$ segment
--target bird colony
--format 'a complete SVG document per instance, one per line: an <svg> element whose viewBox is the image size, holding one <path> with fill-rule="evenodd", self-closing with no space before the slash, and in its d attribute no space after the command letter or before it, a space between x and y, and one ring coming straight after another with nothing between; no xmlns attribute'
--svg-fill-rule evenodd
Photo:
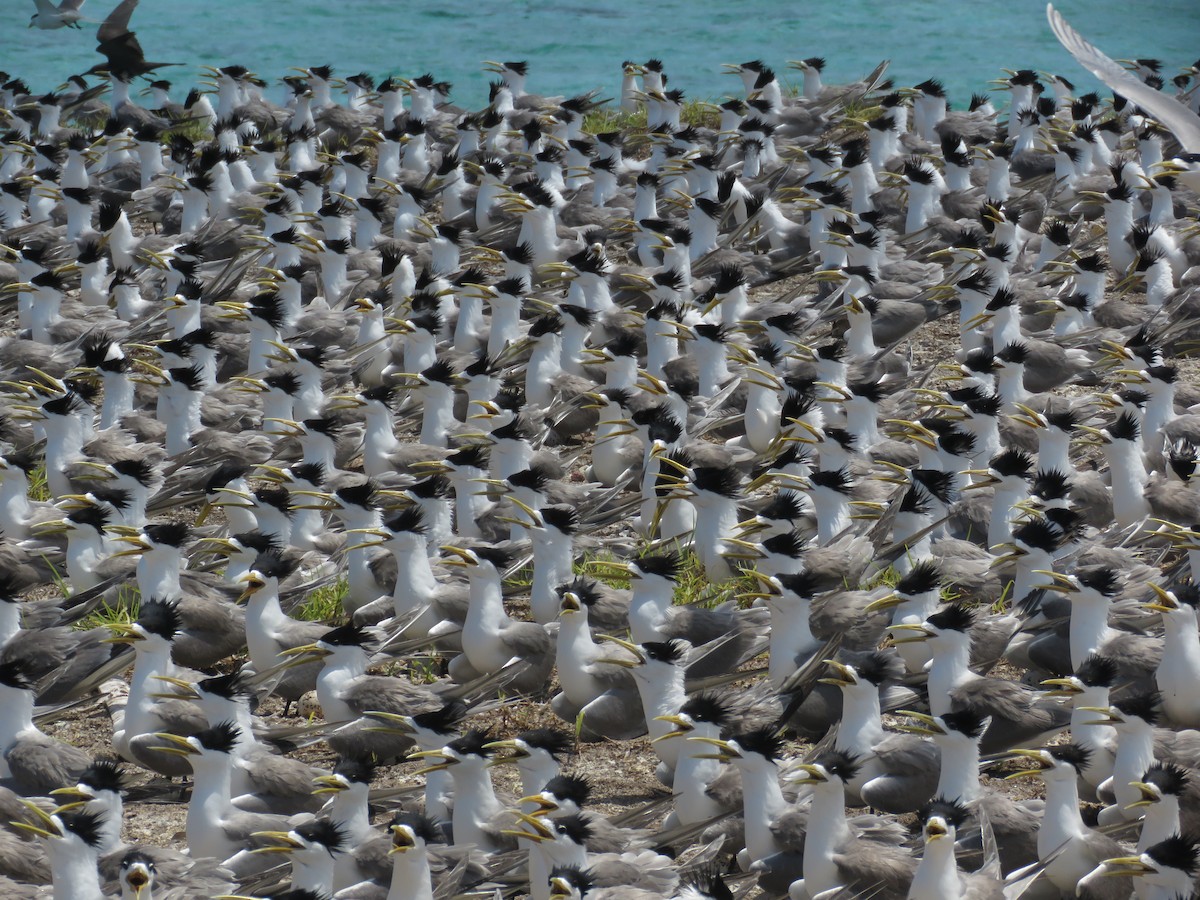
<svg viewBox="0 0 1200 900"><path fill-rule="evenodd" d="M795 93L762 61L729 66L736 100L687 108L658 60L625 64L619 99L535 95L525 63L499 63L486 108L462 110L434 77L341 80L319 65L284 78L289 103L275 106L245 67L210 69L209 88L176 105L157 81L141 104L130 86L154 71L129 24L138 0L124 0L100 27L96 70L44 95L8 74L0 91L0 289L5 297L0 434L0 896L60 898L582 898L1190 898L1200 868L1200 387L1186 355L1200 342L1200 244L1196 239L1199 64L1172 78L1155 59L1113 63L1049 12L1062 43L1116 94L1083 93L1065 77L1015 69L967 111L951 111L937 80L899 88L879 70L854 85L823 85L821 58L802 60ZM653 764L662 789L620 799L595 789L617 746ZM148 803L186 805L185 836L128 844L129 816ZM111 738L85 751L52 735L84 708L111 724ZM79 4L38 4L42 27L77 23ZM493 786L494 766L514 765L519 794ZM503 730L519 713L542 728Z"/></svg>

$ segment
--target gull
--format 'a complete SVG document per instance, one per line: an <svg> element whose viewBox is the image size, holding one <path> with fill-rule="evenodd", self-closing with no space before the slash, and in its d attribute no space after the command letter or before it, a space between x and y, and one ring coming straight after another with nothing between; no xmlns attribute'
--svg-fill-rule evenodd
<svg viewBox="0 0 1200 900"><path fill-rule="evenodd" d="M1152 115L1177 138L1184 151L1175 163L1167 165L1178 180L1192 190L1200 190L1200 117L1181 103L1139 80L1085 39L1069 25L1052 4L1047 3L1047 18L1056 37L1080 64L1108 86Z"/></svg>
<svg viewBox="0 0 1200 900"><path fill-rule="evenodd" d="M35 0L37 11L32 17L28 27L44 30L51 30L66 27L82 28L79 24L81 16L79 11L85 0L64 0L57 7L49 0Z"/></svg>

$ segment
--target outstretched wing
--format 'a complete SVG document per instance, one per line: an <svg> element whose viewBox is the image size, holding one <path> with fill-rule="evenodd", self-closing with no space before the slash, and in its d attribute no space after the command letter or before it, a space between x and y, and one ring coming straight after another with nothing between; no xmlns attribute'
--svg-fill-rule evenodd
<svg viewBox="0 0 1200 900"><path fill-rule="evenodd" d="M108 61L107 69L112 73L124 76L125 73L140 74L138 66L144 63L144 54L134 32L125 32L115 36L109 40L102 42L97 49Z"/></svg>
<svg viewBox="0 0 1200 900"><path fill-rule="evenodd" d="M1090 43L1070 26L1052 4L1047 3L1047 17L1055 36L1080 64L1107 85L1156 118L1162 125L1173 133L1185 151L1192 153L1200 152L1200 117L1171 97L1167 96L1136 78Z"/></svg>
<svg viewBox="0 0 1200 900"><path fill-rule="evenodd" d="M138 4L139 0L123 0L109 15L100 26L97 33L97 40L102 46L129 32L128 26L132 15Z"/></svg>

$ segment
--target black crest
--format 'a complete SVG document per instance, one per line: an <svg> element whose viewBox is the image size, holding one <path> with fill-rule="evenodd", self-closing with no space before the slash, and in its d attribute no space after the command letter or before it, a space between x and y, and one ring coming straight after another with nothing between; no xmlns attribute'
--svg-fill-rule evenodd
<svg viewBox="0 0 1200 900"><path fill-rule="evenodd" d="M582 807L588 802L592 793L592 787L586 778L580 775L560 774L551 779L545 786L543 790L555 797L573 802L577 806Z"/></svg>
<svg viewBox="0 0 1200 900"><path fill-rule="evenodd" d="M673 581L677 579L682 564L679 555L671 553L653 555L647 555L630 561L631 565L640 570L643 574L659 576Z"/></svg>
<svg viewBox="0 0 1200 900"><path fill-rule="evenodd" d="M160 600L152 598L143 602L140 607L137 623L147 632L162 637L168 641L172 641L181 629L182 622L175 600Z"/></svg>
<svg viewBox="0 0 1200 900"><path fill-rule="evenodd" d="M920 560L896 585L896 592L904 595L913 596L938 589L942 581L943 573L940 564L932 558Z"/></svg>
<svg viewBox="0 0 1200 900"><path fill-rule="evenodd" d="M1118 667L1115 661L1110 658L1099 655L1091 655L1081 664L1075 674L1079 681L1090 687L1111 687L1115 684L1118 674Z"/></svg>
<svg viewBox="0 0 1200 900"><path fill-rule="evenodd" d="M495 739L485 731L474 729L469 731L461 737L450 742L446 747L460 755L471 755L490 759L494 754L494 750L486 746Z"/></svg>
<svg viewBox="0 0 1200 900"><path fill-rule="evenodd" d="M236 745L241 736L241 730L232 722L227 721L218 724L210 728L193 735L194 739L206 749L212 751L226 753L231 752Z"/></svg>
<svg viewBox="0 0 1200 900"><path fill-rule="evenodd" d="M1157 724L1161 717L1162 712L1161 703L1161 696L1157 689L1145 692L1131 694L1111 701L1112 706L1127 718L1137 717L1152 726Z"/></svg>
<svg viewBox="0 0 1200 900"><path fill-rule="evenodd" d="M541 728L520 732L515 738L530 746L544 750L557 759L562 756L570 755L574 748L574 741L572 736L563 730L550 728Z"/></svg>
<svg viewBox="0 0 1200 900"><path fill-rule="evenodd" d="M674 665L680 664L686 656L688 648L684 642L677 640L672 640L664 642L646 642L640 646L647 659Z"/></svg>
<svg viewBox="0 0 1200 900"><path fill-rule="evenodd" d="M950 730L974 739L981 736L988 722L988 717L972 710L965 709L958 711L947 713L939 717L944 726Z"/></svg>
<svg viewBox="0 0 1200 900"><path fill-rule="evenodd" d="M776 761L782 758L784 740L781 732L772 727L765 727L735 734L732 739L743 752L750 752L759 754L769 760Z"/></svg>
<svg viewBox="0 0 1200 900"><path fill-rule="evenodd" d="M929 617L927 623L941 632L949 631L966 632L974 625L975 615L972 610L959 604L945 604L940 610Z"/></svg>
<svg viewBox="0 0 1200 900"><path fill-rule="evenodd" d="M388 825L392 827L406 827L412 831L414 835L428 844L444 842L441 831L432 820L420 813L414 811L398 812Z"/></svg>
<svg viewBox="0 0 1200 900"><path fill-rule="evenodd" d="M719 695L708 693L699 693L690 697L681 708L680 712L695 721L710 723L723 728L731 721L732 711L728 703Z"/></svg>

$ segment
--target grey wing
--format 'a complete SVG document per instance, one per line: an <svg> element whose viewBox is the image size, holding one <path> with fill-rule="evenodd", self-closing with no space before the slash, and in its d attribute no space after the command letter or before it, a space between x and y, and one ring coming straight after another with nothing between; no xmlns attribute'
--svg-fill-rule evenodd
<svg viewBox="0 0 1200 900"><path fill-rule="evenodd" d="M973 671L985 673L995 665L1003 654L1020 624L1016 616L989 616L971 628L971 667Z"/></svg>
<svg viewBox="0 0 1200 900"><path fill-rule="evenodd" d="M36 900L42 892L42 886L37 884L28 884L18 882L0 874L0 895L11 900Z"/></svg>
<svg viewBox="0 0 1200 900"><path fill-rule="evenodd" d="M1200 117L1178 102L1139 80L1085 39L1071 27L1052 5L1047 3L1047 18L1058 41L1070 52L1077 62L1111 88L1151 114L1173 133L1185 150L1193 153L1200 152Z"/></svg>
<svg viewBox="0 0 1200 900"><path fill-rule="evenodd" d="M776 840L784 851L802 854L804 849L809 810L807 805L791 805L769 826L771 831Z"/></svg>
<svg viewBox="0 0 1200 900"><path fill-rule="evenodd" d="M591 829L586 848L593 853L622 853L628 851L641 851L649 848L651 842L647 839L651 832L645 830L625 828L613 824L599 814L584 813Z"/></svg>
<svg viewBox="0 0 1200 900"><path fill-rule="evenodd" d="M457 877L466 876L476 881L481 880L488 872L488 857L473 846L460 847L437 845L428 849L429 860L431 872L436 889L440 890L443 880L457 873Z"/></svg>
<svg viewBox="0 0 1200 900"><path fill-rule="evenodd" d="M378 837L368 841L354 852L354 859L363 875L368 879L386 882L390 878L393 866L390 852L393 845L390 837Z"/></svg>
<svg viewBox="0 0 1200 900"><path fill-rule="evenodd" d="M533 657L534 664L548 655L553 658L552 639L542 626L532 623L518 621L504 630L504 639L515 654L525 658Z"/></svg>
<svg viewBox="0 0 1200 900"><path fill-rule="evenodd" d="M728 635L734 626L734 621L730 610L719 608L710 610L702 607L671 606L662 628L663 632L674 638L686 639L697 647Z"/></svg>
<svg viewBox="0 0 1200 900"><path fill-rule="evenodd" d="M27 799L18 793L6 787L0 787L0 822L5 823L5 827L0 829L0 834L15 835L9 826L15 822L27 822L31 824L37 824L39 818L25 805ZM47 813L53 812L58 804L54 801L48 798L36 802ZM22 844L26 847L31 847L35 845L23 839ZM0 862L0 872L5 872L4 866ZM3 859L3 852L0 848L0 859Z"/></svg>
<svg viewBox="0 0 1200 900"><path fill-rule="evenodd" d="M616 633L628 626L628 612L630 596L627 592L620 592L610 589L602 594L599 600L589 613L589 621L594 629L609 633Z"/></svg>
<svg viewBox="0 0 1200 900"><path fill-rule="evenodd" d="M905 849L872 841L856 840L845 845L840 853L835 853L833 858L843 879L843 883L852 888L876 890L883 896L905 896L911 885L917 862L915 858Z"/></svg>
<svg viewBox="0 0 1200 900"><path fill-rule="evenodd" d="M294 825L287 816L244 812L234 812L223 819L221 826L231 841L251 847L263 846L267 843L265 839L252 837L256 832L277 831L289 831ZM308 816L309 821L314 817Z"/></svg>
<svg viewBox="0 0 1200 900"><path fill-rule="evenodd" d="M112 645L102 642L110 636L108 629L96 628L85 632L73 631L74 644L62 665L53 673L41 682L38 697L38 703L48 705L78 698L92 689L100 682L96 680L105 670L115 671L114 667L122 665L120 657L112 654Z"/></svg>
<svg viewBox="0 0 1200 900"><path fill-rule="evenodd" d="M761 682L752 686L726 690L721 692L722 701L730 706L734 718L743 730L751 730L775 724L779 719L783 711L783 704L777 691L767 683Z"/></svg>
<svg viewBox="0 0 1200 900"><path fill-rule="evenodd" d="M1085 891L1080 892L1080 896L1093 900L1114 900L1133 896L1133 883L1130 877L1107 877L1092 880ZM1130 848L1109 836L1096 831L1090 831L1083 837L1087 850L1087 857L1094 860L1097 865L1103 860L1129 855Z"/></svg>
<svg viewBox="0 0 1200 900"><path fill-rule="evenodd" d="M859 840L866 840L883 845L899 846L909 841L910 835L906 828L893 817L880 815L873 813L868 813L852 817L847 820Z"/></svg>
<svg viewBox="0 0 1200 900"><path fill-rule="evenodd" d="M704 793L727 810L736 810L742 808L743 798L743 791L740 773L736 766L723 766L720 774L710 784Z"/></svg>
<svg viewBox="0 0 1200 900"><path fill-rule="evenodd" d="M1175 762L1179 765L1192 769L1200 768L1200 731L1192 729L1171 733L1161 729L1156 729L1156 754ZM1162 733L1165 740L1160 742L1158 738Z"/></svg>
<svg viewBox="0 0 1200 900"><path fill-rule="evenodd" d="M940 763L940 752L932 742L916 739L911 735L890 735L874 749L884 772L862 785L860 792L863 800L873 808L895 813L912 811L931 798L937 786Z"/></svg>
<svg viewBox="0 0 1200 900"><path fill-rule="evenodd" d="M863 611L874 598L870 593L862 591L839 592L841 608L836 610L832 604L825 604L819 614L815 603L812 615L812 627L815 635L825 639L835 634L843 635L843 647L847 650L870 650L876 647L883 635L889 620L885 613L868 614Z"/></svg>
<svg viewBox="0 0 1200 900"><path fill-rule="evenodd" d="M77 784L79 777L91 762L90 756L80 749L44 735L19 739L4 756L14 779L22 788L24 793L44 795L52 790Z"/></svg>
<svg viewBox="0 0 1200 900"><path fill-rule="evenodd" d="M672 860L648 850L637 853L625 853L618 855L614 853L599 854L591 859L589 867L598 887L613 887L623 885L655 892L660 896L669 896L678 884L678 875Z"/></svg>
<svg viewBox="0 0 1200 900"><path fill-rule="evenodd" d="M362 712L377 710L402 715L416 715L442 708L443 703L427 688L412 684L403 678L380 676L367 676L357 680L343 693L342 698L352 708Z"/></svg>
<svg viewBox="0 0 1200 900"><path fill-rule="evenodd" d="M645 734L647 730L639 693L634 689L623 691L609 691L594 699L580 710L582 734L585 740L603 739L612 740L632 740Z"/></svg>
<svg viewBox="0 0 1200 900"><path fill-rule="evenodd" d="M1103 646L1103 655L1113 660L1122 674L1127 678L1152 677L1162 659L1163 645L1161 638L1145 635L1123 632L1119 632Z"/></svg>
<svg viewBox="0 0 1200 900"><path fill-rule="evenodd" d="M327 626L320 623L297 620L291 620L285 623L284 628L279 638L279 643L282 648L288 649L316 642L329 630Z"/></svg>
<svg viewBox="0 0 1200 900"><path fill-rule="evenodd" d="M1026 801L1019 803L997 793L989 793L977 801L976 805L989 821L999 850L1002 870L1008 872L1038 861L1036 840L1041 817L1040 801Z"/></svg>
<svg viewBox="0 0 1200 900"><path fill-rule="evenodd" d="M313 778L320 774L319 770L300 760L273 754L264 749L251 754L247 759L249 778L256 794L264 794L274 798L295 798L301 808L308 809L315 803L319 806L320 797L313 797Z"/></svg>
<svg viewBox="0 0 1200 900"><path fill-rule="evenodd" d="M53 627L34 631L22 631L5 645L0 652L0 659L7 661L19 661L27 666L33 680L38 681L53 673L61 665L78 643L75 632L63 627Z"/></svg>
<svg viewBox="0 0 1200 900"><path fill-rule="evenodd" d="M160 721L162 731L167 731L181 735L187 735L194 734L209 727L209 723L200 708L195 704L189 701L177 700L165 700L156 705L155 712Z"/></svg>
<svg viewBox="0 0 1200 900"><path fill-rule="evenodd" d="M1010 720L1021 720L1026 717L1036 697L1031 692L1019 685L991 678L980 678L972 680L954 690L951 695L954 703L992 716Z"/></svg>
<svg viewBox="0 0 1200 900"><path fill-rule="evenodd" d="M1190 783L1185 792L1183 801L1180 805L1180 829L1182 833L1187 834L1200 833L1200 786L1194 785Z"/></svg>
<svg viewBox="0 0 1200 900"><path fill-rule="evenodd" d="M1005 900L1004 883L999 879L983 873L973 873L965 876L963 896L963 900Z"/></svg>
<svg viewBox="0 0 1200 900"><path fill-rule="evenodd" d="M461 625L465 620L469 603L469 590L465 584L442 585L435 594L432 601L433 607L443 620L457 623Z"/></svg>
<svg viewBox="0 0 1200 900"><path fill-rule="evenodd" d="M59 7L59 11L76 11L81 8L86 0L63 0Z"/></svg>
<svg viewBox="0 0 1200 900"><path fill-rule="evenodd" d="M20 840L10 829L0 829L0 876L6 876L17 881L44 884L49 882L50 878L49 864L41 847L36 842ZM10 896L5 892L3 896Z"/></svg>
<svg viewBox="0 0 1200 900"><path fill-rule="evenodd" d="M138 4L139 0L123 0L106 18L98 30L97 39L101 44L120 37L129 31L128 25L132 15Z"/></svg>
<svg viewBox="0 0 1200 900"><path fill-rule="evenodd" d="M637 694L637 685L629 669L621 666L608 663L597 662L584 666L586 673L600 684L605 692L612 691L632 692Z"/></svg>

